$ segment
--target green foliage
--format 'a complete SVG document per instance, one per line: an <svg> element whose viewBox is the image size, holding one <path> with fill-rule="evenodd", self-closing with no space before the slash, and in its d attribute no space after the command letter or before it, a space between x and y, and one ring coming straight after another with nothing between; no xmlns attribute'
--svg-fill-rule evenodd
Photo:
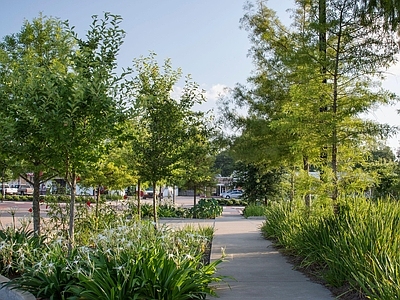
<svg viewBox="0 0 400 300"><path fill-rule="evenodd" d="M233 139L232 152L235 158L247 163L262 164L270 170L283 167L296 171L303 170L307 172L311 164L324 175L320 177L325 185L319 191L335 200L339 194L346 195L364 190L376 183L375 173L367 173L358 167L365 161L367 150L365 146L370 142L386 136L392 130L387 126L364 120L359 116L374 106L397 101L399 97L381 87L381 72L393 64L396 60L395 54L397 47L391 33L374 26L363 26L353 2L334 1L327 3L326 23L321 20L319 13L319 1L297 2L297 7L293 11L293 25L287 29L270 8L261 2L249 3L241 25L248 31L252 46L250 53L254 60L256 67L246 86L240 84L232 91L231 98L224 99L222 106L227 110L223 116L241 135ZM237 107L249 107L246 115L237 114ZM302 192L310 189L304 186ZM292 188L291 198L295 194Z"/></svg>
<svg viewBox="0 0 400 300"><path fill-rule="evenodd" d="M177 206L167 202L165 202L157 207L158 211L157 213L160 218L166 218L170 217L175 218L186 218L190 217L190 213L189 209L186 209L182 207Z"/></svg>
<svg viewBox="0 0 400 300"><path fill-rule="evenodd" d="M63 162L54 152L62 147L54 147L54 143L61 141L64 134L60 134L61 130L54 134L54 128L60 129L56 124L61 118L60 108L59 104L67 99L71 98L71 85L65 82L72 77L72 67L70 55L75 45L73 37L68 31L66 25L58 19L50 18L41 15L31 21L25 21L20 32L5 37L0 45L0 81L4 84L0 85L0 106L2 107L0 119L8 124L2 129L0 141L2 152L7 154L15 170L25 174L27 170L36 174L54 174L54 170ZM33 202L33 223L35 232L39 232L40 226L40 217L38 209L39 199L35 198ZM34 182L37 191L42 176L34 176Z"/></svg>
<svg viewBox="0 0 400 300"><path fill-rule="evenodd" d="M35 249L39 250L42 245L45 238L36 236L33 231L26 226L14 230L14 227L10 227L0 230L0 271L4 276L18 276L29 266L32 261L35 261L36 257Z"/></svg>
<svg viewBox="0 0 400 300"><path fill-rule="evenodd" d="M280 184L284 173L282 168L269 170L265 165L252 163L253 164L247 164L239 162L237 165L235 176L237 179L237 185L242 187L246 191L244 195L246 200L250 203L253 203L257 201L263 201L267 204L268 199L279 198L280 194L281 188Z"/></svg>
<svg viewBox="0 0 400 300"><path fill-rule="evenodd" d="M246 218L254 216L265 216L265 213L266 207L263 205L251 203L252 204L250 204L244 208L243 212L243 216Z"/></svg>
<svg viewBox="0 0 400 300"><path fill-rule="evenodd" d="M218 201L219 205L224 206L244 206L248 205L248 201L247 200L239 199L231 199L217 198L216 200Z"/></svg>
<svg viewBox="0 0 400 300"><path fill-rule="evenodd" d="M266 209L266 221L262 228L263 233L268 237L276 240L278 245L303 258L302 267L312 266L313 270L320 269L320 274L329 284L335 286L350 285L355 291L361 291L371 299L395 299L399 297L398 280L399 271L397 267L400 263L398 253L400 226L399 220L400 214L400 206L397 201L383 200L373 202L363 198L347 198L340 201L337 214L333 214L332 207L317 201L309 208L301 201L291 204L287 202L281 203L273 203Z"/></svg>
<svg viewBox="0 0 400 300"><path fill-rule="evenodd" d="M233 158L227 151L223 151L216 156L214 164L214 169L218 172L219 172L222 177L229 177L232 175L236 168L235 166L235 162Z"/></svg>
<svg viewBox="0 0 400 300"><path fill-rule="evenodd" d="M157 206L157 213L160 218L191 218L208 219L217 217L221 215L223 209L220 203L220 199L201 199L194 207L190 208L186 208L174 205L170 203L165 202ZM153 205L146 203L141 205L141 209L142 217L146 218L151 218L153 213Z"/></svg>
<svg viewBox="0 0 400 300"><path fill-rule="evenodd" d="M219 205L218 200L217 200L213 198L211 199L201 199L197 204L197 205L191 208L191 212L192 214L195 218L206 219L214 218L219 216L222 214L223 208Z"/></svg>
<svg viewBox="0 0 400 300"><path fill-rule="evenodd" d="M76 279L72 275L68 267L68 260L65 254L67 250L66 244L56 241L47 245L42 245L42 251L37 252L34 260L27 266L22 271L20 276L7 283L10 287L17 287L22 290L28 291L32 293L37 297L56 299L64 299L71 294L65 292L68 286L76 283Z"/></svg>
<svg viewBox="0 0 400 300"><path fill-rule="evenodd" d="M203 254L212 239L213 229L209 227L203 228L186 227L181 229L173 230L165 226L157 230L151 222L122 221L120 218L111 222L101 230L91 235L88 239L86 244L74 248L72 252L67 251L67 240L57 237L54 241L40 242L41 247L29 247L23 248L21 244L13 243L18 250L19 258L25 265L19 276L6 284L13 287L30 291L38 297L53 299L116 299L199 299L203 299L208 295L216 295L210 286L211 282L220 281L221 277L215 275L216 267L222 260L217 260L206 266L202 261ZM35 253L33 260L27 253ZM26 244L24 240L20 242Z"/></svg>

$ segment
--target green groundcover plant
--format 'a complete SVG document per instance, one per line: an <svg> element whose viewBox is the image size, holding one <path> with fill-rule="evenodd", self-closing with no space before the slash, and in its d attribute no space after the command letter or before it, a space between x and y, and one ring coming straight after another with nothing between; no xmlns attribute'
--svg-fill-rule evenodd
<svg viewBox="0 0 400 300"><path fill-rule="evenodd" d="M264 205L260 203L253 203L246 206L243 211L243 215L245 218L252 217L258 217L265 216L265 209L266 209L265 205Z"/></svg>
<svg viewBox="0 0 400 300"><path fill-rule="evenodd" d="M400 202L387 200L372 201L362 197L353 197L340 200L335 214L329 201L316 200L310 208L305 206L303 201L273 203L266 209L266 221L262 228L264 235L275 240L277 244L294 254L303 258L302 266L306 268L310 267L314 270L319 269L318 275L324 278L327 283L334 287L350 286L353 291L359 291L370 299L400 299Z"/></svg>
<svg viewBox="0 0 400 300"><path fill-rule="evenodd" d="M77 213L83 219L95 221L100 218L98 226L92 226L92 231L81 230L88 222L77 223L76 234L80 243L74 246L72 251L68 251L68 241L64 234L54 229L47 231L47 236L39 240L27 230L8 229L0 232L0 243L1 273L13 279L6 285L31 292L37 297L44 299L203 299L208 295L215 295L214 290L210 287L211 283L219 281L223 278L214 274L221 259L208 263L204 263L204 254L210 245L213 233L213 227L185 227L177 230L164 225L156 229L151 221L138 221L121 214L110 213L110 209L101 210L97 217L90 216L91 207L82 205L77 209L90 211Z"/></svg>

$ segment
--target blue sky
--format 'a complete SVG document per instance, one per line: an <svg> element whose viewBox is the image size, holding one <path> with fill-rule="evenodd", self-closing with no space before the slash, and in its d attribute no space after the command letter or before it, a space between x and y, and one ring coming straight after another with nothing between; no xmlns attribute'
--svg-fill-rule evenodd
<svg viewBox="0 0 400 300"><path fill-rule="evenodd" d="M132 60L141 56L147 56L151 50L156 53L160 61L170 57L174 68L182 68L184 74L191 74L194 81L207 91L207 102L204 106L205 109L214 108L219 93L223 91L223 87L232 87L237 83L245 83L253 67L251 59L246 56L250 45L246 32L239 28L239 21L244 13L243 6L246 0L78 0L1 0L0 21L0 38L8 34L19 32L24 20L31 20L41 12L47 16L57 17L63 20L68 20L82 37L91 23L91 16L96 14L100 16L105 12L121 15L123 19L121 26L126 32L126 37L120 53L119 64L122 67L131 65ZM369 114L368 118L383 123L400 126L400 119L396 111L400 105L388 107L380 107ZM285 11L294 5L294 0L268 0L267 5L276 11L283 22L289 24L289 13ZM400 67L393 67L384 85L387 89L400 94ZM399 148L398 137L389 140L389 145L393 148Z"/></svg>

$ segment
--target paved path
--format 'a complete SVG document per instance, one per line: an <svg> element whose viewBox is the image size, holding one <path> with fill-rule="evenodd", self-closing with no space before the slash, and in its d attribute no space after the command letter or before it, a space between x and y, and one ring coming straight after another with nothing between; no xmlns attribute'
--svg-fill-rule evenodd
<svg viewBox="0 0 400 300"><path fill-rule="evenodd" d="M279 300L317 300L334 299L329 290L323 286L310 281L306 276L295 270L278 251L272 247L272 243L261 236L260 229L263 219L245 219L240 214L238 208L226 207L222 217L215 219L215 234L213 242L211 259L221 258L221 248L223 248L226 255L226 261L220 264L219 274L235 277L232 279L226 279L224 283L218 283L216 291L219 297L211 299L247 300L260 299Z"/></svg>

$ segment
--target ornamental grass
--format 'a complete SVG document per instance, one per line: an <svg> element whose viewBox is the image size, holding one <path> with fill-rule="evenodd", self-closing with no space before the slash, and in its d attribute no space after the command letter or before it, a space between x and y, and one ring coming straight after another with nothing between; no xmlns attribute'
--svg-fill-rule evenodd
<svg viewBox="0 0 400 300"><path fill-rule="evenodd" d="M314 201L311 207L307 207L300 201L293 203L282 202L271 205L266 212L267 219L262 229L265 235L276 240L278 245L298 256L302 257L302 266L320 270L317 275L322 277L328 284L334 287L348 286L371 299L400 299L400 202L388 200L373 201L361 197L353 198L340 199L336 214L326 200Z"/></svg>

